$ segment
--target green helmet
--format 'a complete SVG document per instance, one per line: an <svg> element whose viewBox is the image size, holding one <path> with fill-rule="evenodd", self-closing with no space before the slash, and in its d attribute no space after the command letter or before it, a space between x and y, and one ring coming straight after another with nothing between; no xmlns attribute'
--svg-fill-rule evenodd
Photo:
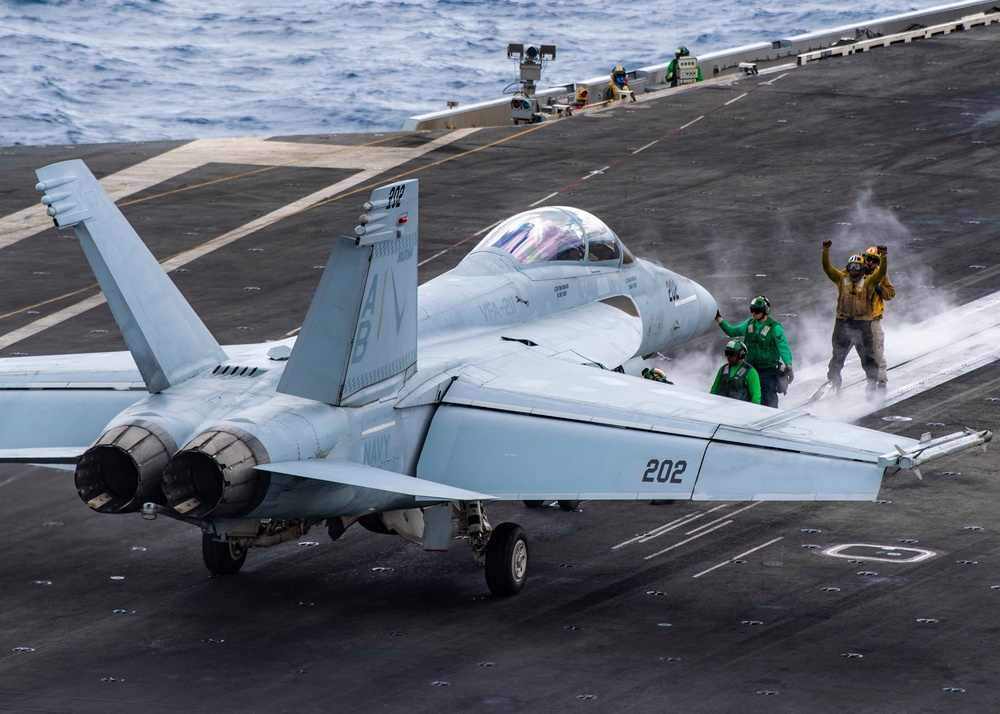
<svg viewBox="0 0 1000 714"><path fill-rule="evenodd" d="M687 47L682 45L677 48L675 55L678 57L690 56L690 53Z"/></svg>
<svg viewBox="0 0 1000 714"><path fill-rule="evenodd" d="M665 373L659 368L644 368L641 373L645 379L671 384L673 384L666 379Z"/></svg>
<svg viewBox="0 0 1000 714"><path fill-rule="evenodd" d="M725 354L728 356L733 355L737 357L737 359L745 359L747 352L745 345L739 339L733 339L728 342L725 347Z"/></svg>
<svg viewBox="0 0 1000 714"><path fill-rule="evenodd" d="M759 295L751 300L750 307L751 312L758 311L763 311L765 315L769 315L770 309L770 301L764 296Z"/></svg>

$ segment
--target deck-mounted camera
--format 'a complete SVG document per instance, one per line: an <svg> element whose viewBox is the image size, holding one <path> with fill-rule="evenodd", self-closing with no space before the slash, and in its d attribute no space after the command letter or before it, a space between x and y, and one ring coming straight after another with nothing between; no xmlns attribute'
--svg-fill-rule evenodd
<svg viewBox="0 0 1000 714"><path fill-rule="evenodd" d="M507 48L508 58L513 59L518 63L519 79L517 83L517 90L511 101L512 118L515 124L522 122L533 123L541 120L538 102L535 98L536 82L540 81L543 64L556 58L556 46L543 44L538 46L519 43L508 43Z"/></svg>

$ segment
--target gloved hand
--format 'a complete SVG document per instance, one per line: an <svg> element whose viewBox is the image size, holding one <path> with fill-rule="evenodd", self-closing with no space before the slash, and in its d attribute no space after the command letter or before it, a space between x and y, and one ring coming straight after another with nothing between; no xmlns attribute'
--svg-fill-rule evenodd
<svg viewBox="0 0 1000 714"><path fill-rule="evenodd" d="M832 245L832 241L830 240L824 240L822 243L823 248L827 249L831 247Z"/></svg>
<svg viewBox="0 0 1000 714"><path fill-rule="evenodd" d="M877 285L875 289L876 294L880 295L880 297L883 293L883 289L881 285Z"/></svg>
<svg viewBox="0 0 1000 714"><path fill-rule="evenodd" d="M877 246L876 247L880 254L886 254L887 252L887 246L883 245L879 245Z"/></svg>
<svg viewBox="0 0 1000 714"><path fill-rule="evenodd" d="M789 384L793 383L794 377L793 366L789 365L785 367L784 373Z"/></svg>

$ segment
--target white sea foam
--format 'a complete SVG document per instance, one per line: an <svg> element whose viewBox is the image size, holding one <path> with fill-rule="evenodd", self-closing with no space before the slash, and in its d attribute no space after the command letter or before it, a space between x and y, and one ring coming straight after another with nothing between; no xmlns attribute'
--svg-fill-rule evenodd
<svg viewBox="0 0 1000 714"><path fill-rule="evenodd" d="M377 1L299 0L205 2L192 0L4 0L0 12L0 146L180 139L245 135L282 135L399 130L408 116L443 109L448 101L467 103L499 97L515 77L515 65L505 56L507 42L554 43L558 48L557 59L545 68L542 84L561 84L602 75L619 63L631 68L667 61L678 44L688 45L695 54L865 21L926 6L886 0L849 0L843 3L798 2L763 6L728 0L698 5L651 0L642 4L571 0L418 0Z"/></svg>

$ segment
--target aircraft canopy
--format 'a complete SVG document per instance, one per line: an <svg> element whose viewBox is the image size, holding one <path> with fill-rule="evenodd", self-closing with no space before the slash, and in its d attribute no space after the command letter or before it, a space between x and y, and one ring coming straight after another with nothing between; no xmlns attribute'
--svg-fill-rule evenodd
<svg viewBox="0 0 1000 714"><path fill-rule="evenodd" d="M473 252L491 248L507 252L522 264L529 264L553 261L583 261L607 264L632 263L634 259L615 234L604 222L588 212L570 207L554 206L534 209L521 213L502 222L486 235Z"/></svg>

